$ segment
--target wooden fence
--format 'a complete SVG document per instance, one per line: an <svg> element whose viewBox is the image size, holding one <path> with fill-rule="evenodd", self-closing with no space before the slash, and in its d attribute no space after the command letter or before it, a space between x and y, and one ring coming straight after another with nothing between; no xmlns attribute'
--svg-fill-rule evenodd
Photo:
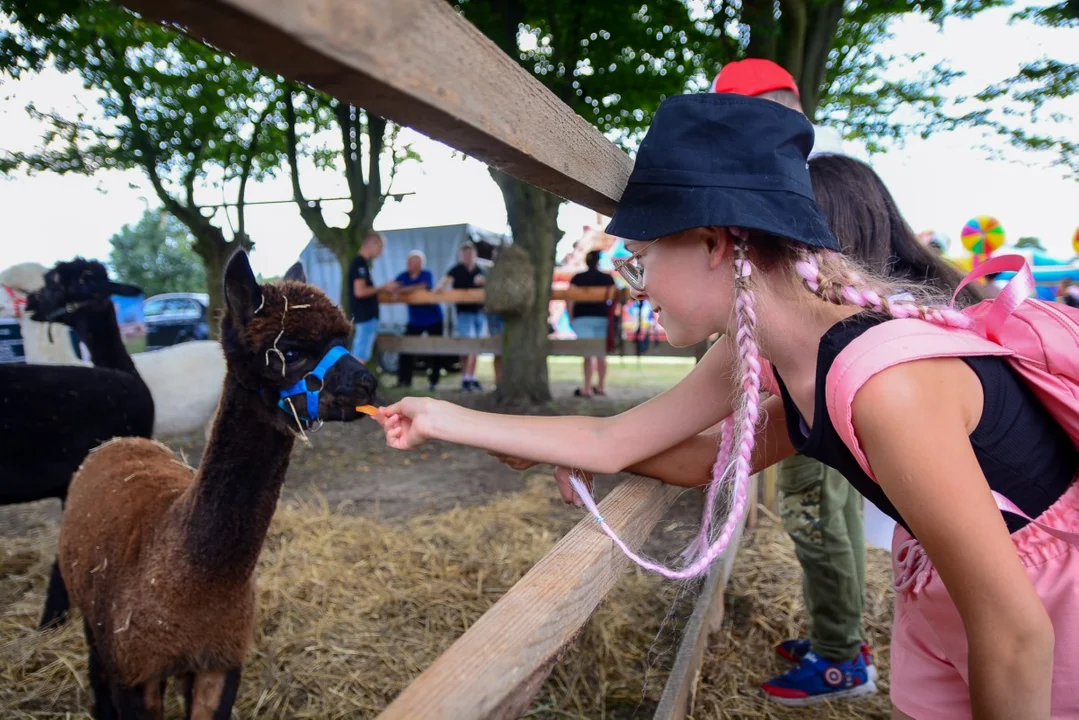
<svg viewBox="0 0 1079 720"><path fill-rule="evenodd" d="M380 334L375 345L379 351L425 355L501 354L502 347L500 338L474 338L411 336ZM396 303L414 305L448 303L464 303L483 304L486 293L482 288L436 292L421 290L402 295L379 293L379 303L391 304ZM548 350L549 356L589 356L605 353L606 341L602 339L575 339L571 340L550 340ZM605 287L572 287L552 290L552 299L576 302L602 302L610 297ZM699 358L707 348L707 344L686 348L677 348L663 341L650 345L642 355L650 357L676 357ZM628 294L618 290L615 300L624 301ZM635 349L629 354L638 355Z"/></svg>
<svg viewBox="0 0 1079 720"><path fill-rule="evenodd" d="M633 162L588 122L579 117L442 0L122 0L142 14L185 27L189 33L293 80L303 82L400 124L411 127L521 179L607 215L611 213L627 181ZM385 710L384 718L499 718L516 716L526 709L552 667L629 564L590 517L581 521L568 535ZM697 665L708 635L722 609L722 593L736 544L717 563L702 594L657 717L682 718L689 712ZM599 505L604 516L634 549L640 546L681 491L653 480L635 477L619 485Z"/></svg>

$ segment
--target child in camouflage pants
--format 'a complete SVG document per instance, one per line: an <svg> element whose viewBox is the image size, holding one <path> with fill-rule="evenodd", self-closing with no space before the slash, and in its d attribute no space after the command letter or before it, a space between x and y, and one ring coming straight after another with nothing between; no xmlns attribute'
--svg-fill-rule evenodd
<svg viewBox="0 0 1079 720"><path fill-rule="evenodd" d="M780 511L784 527L794 542L796 554L803 571L803 593L808 615L809 640L787 640L776 649L779 655L793 662L800 662L810 648L818 655L831 662L849 661L863 651L867 665L872 667L868 649L863 642L862 623L865 594L865 542L860 495L839 472L815 460L796 454L780 463L777 487L780 493Z"/></svg>

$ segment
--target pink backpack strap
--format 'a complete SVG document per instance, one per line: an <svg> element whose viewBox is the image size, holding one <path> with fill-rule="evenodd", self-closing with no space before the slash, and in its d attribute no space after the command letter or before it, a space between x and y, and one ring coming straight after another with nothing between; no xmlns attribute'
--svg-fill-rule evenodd
<svg viewBox="0 0 1079 720"><path fill-rule="evenodd" d="M1026 300L1035 286L1032 272L1025 259L1021 255L1008 254L991 258L981 263L961 281L952 297L953 306L960 291L966 286L977 279L991 274L1011 271L1015 273L991 304L985 320L985 329L986 337L995 342L999 340L1002 327L1007 318Z"/></svg>
<svg viewBox="0 0 1079 720"><path fill-rule="evenodd" d="M1072 545L1079 547L1079 532L1073 531L1067 531L1057 528L1051 526L1031 518L1010 500L995 491L992 492L997 507L1001 510L1020 516L1047 533Z"/></svg>
<svg viewBox="0 0 1079 720"><path fill-rule="evenodd" d="M1014 354L1010 350L966 331L943 328L918 319L890 320L869 329L846 347L834 361L826 379L826 398L829 415L834 427L865 473L877 481L859 444L852 419L852 403L859 389L874 375L893 366L921 359L946 357L999 356ZM1029 517L1011 501L993 490L992 494L999 509L1022 517L1049 534L1073 545L1079 546L1079 532L1066 531L1047 525Z"/></svg>
<svg viewBox="0 0 1079 720"><path fill-rule="evenodd" d="M837 432L868 476L876 479L858 442L852 419L852 403L857 393L868 380L881 371L900 364L928 358L1010 355L1011 351L968 331L947 329L919 319L898 319L884 322L869 329L843 349L833 363L826 380L826 399L829 415Z"/></svg>
<svg viewBox="0 0 1079 720"><path fill-rule="evenodd" d="M760 361L761 368L760 379L760 387L773 395L779 396L780 394L778 383L775 378L773 369L771 363L763 358Z"/></svg>

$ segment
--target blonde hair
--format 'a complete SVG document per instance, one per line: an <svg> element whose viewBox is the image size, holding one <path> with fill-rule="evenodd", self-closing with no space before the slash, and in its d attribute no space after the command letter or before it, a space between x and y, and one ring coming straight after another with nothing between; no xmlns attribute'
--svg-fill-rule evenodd
<svg viewBox="0 0 1079 720"><path fill-rule="evenodd" d="M940 324L956 327L968 327L971 323L959 310L961 302L955 308L950 305L950 299L939 286L873 272L851 257L832 251L809 247L800 243L751 230L745 244L753 262L770 275L785 275L792 281L830 304L858 306L898 318L918 317Z"/></svg>

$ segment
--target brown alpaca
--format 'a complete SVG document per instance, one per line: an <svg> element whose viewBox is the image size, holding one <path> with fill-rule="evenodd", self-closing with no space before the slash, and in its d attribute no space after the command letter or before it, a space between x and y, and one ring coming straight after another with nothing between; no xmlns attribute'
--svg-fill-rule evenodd
<svg viewBox="0 0 1079 720"><path fill-rule="evenodd" d="M345 353L325 371L317 401L317 417L307 417L307 395L292 396L288 413L277 406L283 392L302 380L311 391L321 384L309 375L332 348L343 345L351 328L343 314L317 288L291 280L259 287L243 252L232 257L225 274L226 311L220 330L228 368L210 439L197 472L177 459L170 450L152 440L127 438L106 442L90 454L72 480L60 535L60 566L73 603L84 617L96 719L161 718L166 679L178 675L184 683L188 719L223 720L230 717L242 668L254 636L256 615L255 566L283 483L297 426L321 419L347 421L360 417L354 408L372 401L376 382L359 361Z"/></svg>

